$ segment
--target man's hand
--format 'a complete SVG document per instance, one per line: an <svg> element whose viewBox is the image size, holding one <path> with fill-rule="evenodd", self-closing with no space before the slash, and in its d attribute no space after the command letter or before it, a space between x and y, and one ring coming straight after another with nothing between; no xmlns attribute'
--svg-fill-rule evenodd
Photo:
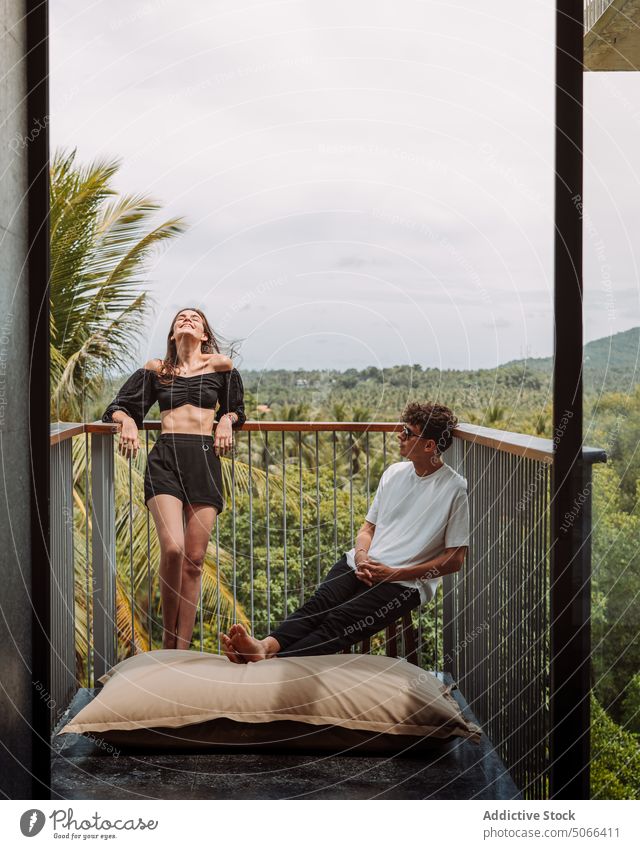
<svg viewBox="0 0 640 849"><path fill-rule="evenodd" d="M397 570L384 564L366 560L359 564L356 573L357 577L369 586L384 582L392 581L396 578Z"/></svg>

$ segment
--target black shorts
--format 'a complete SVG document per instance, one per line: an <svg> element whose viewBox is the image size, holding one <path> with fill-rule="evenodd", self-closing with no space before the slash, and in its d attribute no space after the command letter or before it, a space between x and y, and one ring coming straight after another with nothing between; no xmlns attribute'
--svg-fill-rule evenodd
<svg viewBox="0 0 640 849"><path fill-rule="evenodd" d="M206 504L215 506L220 513L224 506L220 458L215 454L213 437L194 434L176 433L162 433L148 455L144 481L145 503L158 494L168 494L179 498L186 504Z"/></svg>

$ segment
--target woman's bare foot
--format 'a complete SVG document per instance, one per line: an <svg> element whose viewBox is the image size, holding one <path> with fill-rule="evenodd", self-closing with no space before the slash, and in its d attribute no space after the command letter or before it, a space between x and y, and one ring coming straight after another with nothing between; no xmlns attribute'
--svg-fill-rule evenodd
<svg viewBox="0 0 640 849"><path fill-rule="evenodd" d="M258 640L250 635L241 624L235 624L230 628L229 635L231 643L236 652L243 662L255 662L267 659L268 655L267 649L263 641Z"/></svg>
<svg viewBox="0 0 640 849"><path fill-rule="evenodd" d="M222 649L226 657L233 663L245 663L246 661L239 656L233 645L229 636L221 632L220 634Z"/></svg>

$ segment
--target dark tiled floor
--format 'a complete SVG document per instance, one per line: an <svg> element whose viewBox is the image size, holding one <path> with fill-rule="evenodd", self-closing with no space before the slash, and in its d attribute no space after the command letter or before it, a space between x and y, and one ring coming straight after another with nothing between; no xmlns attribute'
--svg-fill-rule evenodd
<svg viewBox="0 0 640 849"><path fill-rule="evenodd" d="M130 799L141 798L164 799L291 799L300 798L323 799L520 799L519 792L502 762L484 735L479 746L459 738L443 745L427 755L386 758L365 756L246 753L119 753L117 757L91 740L78 735L64 735L53 738L52 780L53 798L74 799ZM93 691L80 689L72 703L65 722L75 715L93 696ZM454 693L467 719L477 722L459 692Z"/></svg>

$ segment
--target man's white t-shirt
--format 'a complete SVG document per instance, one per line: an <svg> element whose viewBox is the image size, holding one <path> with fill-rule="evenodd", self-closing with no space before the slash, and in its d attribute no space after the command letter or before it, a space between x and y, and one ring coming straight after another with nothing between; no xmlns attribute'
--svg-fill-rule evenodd
<svg viewBox="0 0 640 849"><path fill-rule="evenodd" d="M396 568L413 566L435 558L447 548L469 545L469 516L466 479L445 464L427 476L418 476L411 461L402 461L389 466L382 476L373 501L365 519L376 526L368 555L371 560ZM423 603L433 598L441 578L428 580L413 580L393 582L418 589ZM355 569L355 548L346 554L348 564Z"/></svg>

